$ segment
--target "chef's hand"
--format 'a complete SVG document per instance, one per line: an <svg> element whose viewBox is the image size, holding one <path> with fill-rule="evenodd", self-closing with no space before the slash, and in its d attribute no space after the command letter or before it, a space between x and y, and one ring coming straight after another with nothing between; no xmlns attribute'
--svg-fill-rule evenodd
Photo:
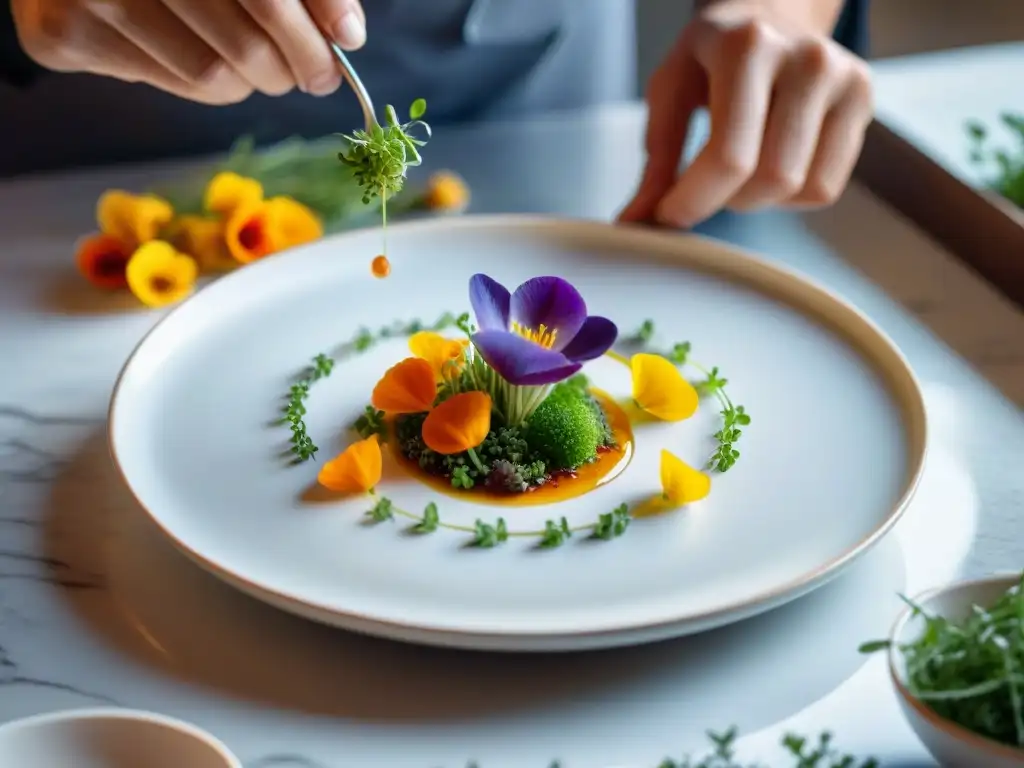
<svg viewBox="0 0 1024 768"><path fill-rule="evenodd" d="M332 93L340 84L340 75L318 25L348 50L360 47L366 39L365 18L359 0L12 0L13 15L23 49L42 66L58 71L95 73L133 82L143 82L190 100L211 104L238 103L255 91L278 96L295 88L317 95Z"/></svg>
<svg viewBox="0 0 1024 768"><path fill-rule="evenodd" d="M679 227L691 227L726 207L740 212L766 206L811 207L834 203L849 180L874 110L868 64L831 41L830 33L843 3L833 0L705 0L663 64L651 78L647 95L649 113L646 139L647 165L637 193L620 217L623 221L656 222ZM678 170L688 125L696 109L707 106L712 130L707 144L687 168Z"/></svg>

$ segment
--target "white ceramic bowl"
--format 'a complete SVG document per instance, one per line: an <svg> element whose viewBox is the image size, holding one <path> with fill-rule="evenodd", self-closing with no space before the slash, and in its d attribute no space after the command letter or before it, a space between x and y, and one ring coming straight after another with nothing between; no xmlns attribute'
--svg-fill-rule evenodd
<svg viewBox="0 0 1024 768"><path fill-rule="evenodd" d="M952 768L1019 768L1024 765L1024 750L1003 745L982 737L940 716L912 695L906 686L905 663L896 645L911 642L920 634L924 621L909 608L897 619L890 636L893 645L889 651L889 669L902 709L910 725L924 745L940 765ZM988 606L1021 580L1019 574L999 575L980 580L963 582L926 592L913 601L932 614L956 620L966 617L974 605Z"/></svg>
<svg viewBox="0 0 1024 768"><path fill-rule="evenodd" d="M186 723L152 713L113 708L74 710L31 717L0 726L0 767L9 768L135 768L242 768L241 764L223 744L210 735Z"/></svg>

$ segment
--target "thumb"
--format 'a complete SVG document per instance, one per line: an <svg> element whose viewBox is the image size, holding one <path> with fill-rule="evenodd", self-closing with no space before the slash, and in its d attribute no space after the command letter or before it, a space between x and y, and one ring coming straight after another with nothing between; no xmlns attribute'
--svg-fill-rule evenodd
<svg viewBox="0 0 1024 768"><path fill-rule="evenodd" d="M707 76L681 40L676 49L651 77L647 91L648 119L645 138L646 162L644 172L637 190L632 199L619 215L618 221L637 223L654 221L657 205L675 182L692 115L707 101Z"/></svg>

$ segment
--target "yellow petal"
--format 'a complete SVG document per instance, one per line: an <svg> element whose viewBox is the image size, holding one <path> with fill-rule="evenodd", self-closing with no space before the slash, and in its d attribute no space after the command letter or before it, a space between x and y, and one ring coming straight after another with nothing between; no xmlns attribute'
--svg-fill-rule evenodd
<svg viewBox="0 0 1024 768"><path fill-rule="evenodd" d="M134 252L126 267L126 279L133 294L144 304L151 307L159 307L179 302L192 293L198 273L196 262L188 256L180 253L170 243L154 240L143 245Z"/></svg>
<svg viewBox="0 0 1024 768"><path fill-rule="evenodd" d="M339 455L325 464L318 474L318 482L328 489L342 493L365 493L374 488L380 481L382 474L382 453L375 434L370 437L350 445Z"/></svg>
<svg viewBox="0 0 1024 768"><path fill-rule="evenodd" d="M457 454L479 446L484 440L490 430L492 403L490 396L483 392L471 391L452 396L440 404L429 413L422 426L421 435L425 444L432 450L440 454L449 455Z"/></svg>
<svg viewBox="0 0 1024 768"><path fill-rule="evenodd" d="M310 208L289 197L276 197L267 201L268 225L274 253L318 240L323 234L322 222Z"/></svg>
<svg viewBox="0 0 1024 768"><path fill-rule="evenodd" d="M238 266L238 261L233 258L226 241L226 225L221 219L202 216L188 215L180 217L177 221L175 245L182 251L193 257L198 263L201 271L211 273L227 271Z"/></svg>
<svg viewBox="0 0 1024 768"><path fill-rule="evenodd" d="M133 248L157 238L163 228L171 222L174 212L170 204L161 198L151 195L139 196L119 190L112 190L103 194L98 201L96 213L98 224L102 233L113 237Z"/></svg>
<svg viewBox="0 0 1024 768"><path fill-rule="evenodd" d="M371 402L374 407L386 413L395 414L420 413L430 410L437 395L437 389L433 371L426 361L416 357L410 357L401 361L387 370L372 392Z"/></svg>
<svg viewBox="0 0 1024 768"><path fill-rule="evenodd" d="M469 190L464 180L453 172L444 171L434 174L429 181L423 197L424 205L432 210L449 211L461 210L468 205L469 197Z"/></svg>
<svg viewBox="0 0 1024 768"><path fill-rule="evenodd" d="M697 391L682 375L679 369L670 361L661 355L642 353L633 356L630 361L632 375L633 397L638 407L659 419L667 421L679 421L691 417L697 410L699 398Z"/></svg>
<svg viewBox="0 0 1024 768"><path fill-rule="evenodd" d="M660 472L664 500L674 505L680 506L701 500L709 494L711 486L711 480L709 475L691 467L667 450L662 450Z"/></svg>
<svg viewBox="0 0 1024 768"><path fill-rule="evenodd" d="M262 202L264 193L261 185L257 180L241 176L233 172L222 172L214 176L207 186L204 201L204 207L206 211L228 217L241 207L248 207Z"/></svg>
<svg viewBox="0 0 1024 768"><path fill-rule="evenodd" d="M437 381L443 381L446 373L450 374L462 369L464 361L464 352L469 341L465 339L459 340L449 339L434 332L428 331L421 331L410 337L408 344L413 355L428 362L434 371Z"/></svg>

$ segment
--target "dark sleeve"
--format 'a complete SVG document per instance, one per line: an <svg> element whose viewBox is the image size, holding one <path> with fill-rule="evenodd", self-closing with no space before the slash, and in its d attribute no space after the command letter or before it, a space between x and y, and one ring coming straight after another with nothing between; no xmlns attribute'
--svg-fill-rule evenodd
<svg viewBox="0 0 1024 768"><path fill-rule="evenodd" d="M28 57L22 49L15 30L11 4L5 0L0 0L0 82L17 87L25 87L37 78L45 70Z"/></svg>
<svg viewBox="0 0 1024 768"><path fill-rule="evenodd" d="M870 0L846 0L834 33L835 40L855 54L866 59L869 55L869 20Z"/></svg>

